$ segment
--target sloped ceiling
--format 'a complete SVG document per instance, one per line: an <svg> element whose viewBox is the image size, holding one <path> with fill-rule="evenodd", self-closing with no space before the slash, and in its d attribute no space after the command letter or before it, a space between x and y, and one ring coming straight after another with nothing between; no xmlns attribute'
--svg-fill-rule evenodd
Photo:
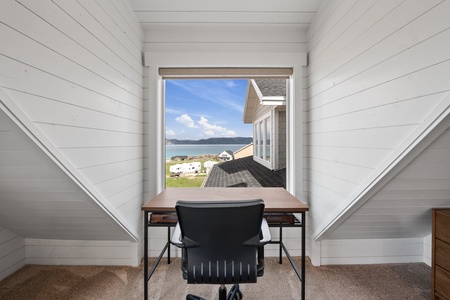
<svg viewBox="0 0 450 300"><path fill-rule="evenodd" d="M129 240L130 236L115 221L96 205L92 201L81 188L50 159L23 131L4 111L0 109L0 227L29 238L48 239L99 240Z"/></svg>
<svg viewBox="0 0 450 300"><path fill-rule="evenodd" d="M450 207L450 155L450 126L432 143L369 200L351 215L326 238L332 239L367 238L399 238L424 237L430 234L431 222L431 208Z"/></svg>

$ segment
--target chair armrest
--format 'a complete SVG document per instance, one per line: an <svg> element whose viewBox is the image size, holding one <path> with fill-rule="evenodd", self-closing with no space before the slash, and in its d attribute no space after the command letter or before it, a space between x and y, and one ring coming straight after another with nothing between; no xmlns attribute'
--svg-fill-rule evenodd
<svg viewBox="0 0 450 300"><path fill-rule="evenodd" d="M177 224L171 238L171 243L176 246L179 247L183 247L183 243L181 241L181 231L179 223L177 223Z"/></svg>
<svg viewBox="0 0 450 300"><path fill-rule="evenodd" d="M262 238L260 241L261 244L265 244L271 241L271 236L268 224L266 219L263 219L262 222L261 226Z"/></svg>

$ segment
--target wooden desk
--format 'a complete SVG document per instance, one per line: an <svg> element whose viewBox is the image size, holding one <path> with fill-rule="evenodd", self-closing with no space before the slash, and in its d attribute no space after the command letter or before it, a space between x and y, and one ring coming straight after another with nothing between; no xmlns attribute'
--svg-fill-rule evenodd
<svg viewBox="0 0 450 300"><path fill-rule="evenodd" d="M213 201L228 200L240 200L263 199L265 204L265 212L270 213L297 213L301 214L301 221L295 225L302 228L301 244L302 258L301 273L289 254L282 241L282 231L283 224L273 225L274 226L280 227L280 240L271 242L280 245L280 264L281 262L281 249L283 249L301 282L301 299L305 299L305 264L306 228L305 223L306 217L306 213L309 209L307 205L282 188L170 188L165 190L142 206L144 213L144 299L148 300L148 282L167 249L168 249L168 263L170 263L170 227L175 224L154 224L150 223L150 214L156 212L175 212L175 205L178 200L194 201L205 200ZM150 272L148 269L148 228L153 226L164 226L168 228L168 240L166 244Z"/></svg>

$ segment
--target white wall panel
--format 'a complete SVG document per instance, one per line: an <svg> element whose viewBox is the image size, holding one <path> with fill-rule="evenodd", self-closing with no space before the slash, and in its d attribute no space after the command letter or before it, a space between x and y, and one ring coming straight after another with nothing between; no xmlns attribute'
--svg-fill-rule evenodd
<svg viewBox="0 0 450 300"><path fill-rule="evenodd" d="M408 147L406 143L419 138L420 128L426 128L433 120L446 115L449 102L450 83L444 78L449 78L450 23L448 17L450 5L447 1L326 1L308 31L308 62L306 82L307 89L305 135L308 157L306 184L311 211L309 215L312 236L322 238L321 263L363 263L421 261L427 260L422 239L431 231L430 207L449 206L448 192L449 181L448 166L450 157L448 133L442 135L431 145L389 183L366 202L359 210L348 215L338 213L348 209L352 199L363 198L362 194L370 190L367 186L393 162L397 154ZM383 239L398 239L398 242L388 243L394 252L389 253L378 247L377 240L384 244ZM332 226L325 234L320 230L335 222L340 224L337 228ZM373 249L369 249L372 241L367 239L367 245L356 246L366 238L374 239ZM341 250L333 243L346 240ZM413 253L409 253L408 246L415 244ZM354 242L358 253L351 253ZM442 128L446 119L442 117Z"/></svg>
<svg viewBox="0 0 450 300"><path fill-rule="evenodd" d="M446 130L442 135L431 144L407 166L360 208L328 237L332 238L367 237L384 237L388 235L400 237L426 237L431 230L431 207L450 207L450 137L450 130Z"/></svg>
<svg viewBox="0 0 450 300"><path fill-rule="evenodd" d="M34 95L13 91L8 91L8 93L14 100L19 107L24 107L28 110L27 115L34 123L53 124L59 124L60 126L81 127L111 131L117 131L140 134L142 130L142 123L140 119L136 120L131 119L117 115L91 109L92 108L81 107L73 105L70 110L67 110L67 104L59 101L52 100ZM60 112L56 114L49 114L49 111Z"/></svg>
<svg viewBox="0 0 450 300"><path fill-rule="evenodd" d="M220 11L243 12L259 11L267 13L276 12L287 12L298 11L300 7L305 11L315 11L318 5L316 0L303 0L301 6L298 5L298 1L286 0L282 0L278 2L274 2L270 0L260 0L256 6L254 2L248 1L232 0L225 2L212 2L208 0L196 0L179 2L176 6L172 3L164 0L155 0L151 2L144 0L132 0L130 1L135 11L139 12L154 11L165 11L169 12L186 11L196 11L203 12Z"/></svg>
<svg viewBox="0 0 450 300"><path fill-rule="evenodd" d="M344 11L340 10L340 1L329 1L324 9L318 15L315 23L308 29L308 41L321 41L315 43L311 50L313 54L320 54L311 56L311 65L308 69L309 74L313 74L320 66L332 63L338 54L347 55L344 49L355 39L360 38L375 25L380 21L380 16L384 16L388 14L404 1L378 1L375 3L372 1L361 1L365 3L358 3L370 8L367 10L356 10L350 6L346 5L346 8L351 8L351 10ZM323 28L320 26L331 26L337 23L331 23L327 25L330 15L334 15L339 10L340 21L339 26L333 26L334 30L339 30L338 38L332 36L328 38L324 38L322 34ZM353 18L342 18L342 12L347 12L352 14ZM353 22L351 27L346 26L349 22Z"/></svg>
<svg viewBox="0 0 450 300"><path fill-rule="evenodd" d="M108 17L103 20L102 25L107 28L110 32L114 32L115 34L120 33L120 39L123 45L128 48L130 53L136 53L141 51L142 41L142 37L143 29L135 19L130 15L128 10L126 9L121 1L113 0L115 1L96 1L97 3ZM92 2L86 0L83 3Z"/></svg>
<svg viewBox="0 0 450 300"><path fill-rule="evenodd" d="M396 55L417 45L426 40L429 36L441 31L447 26L448 21L444 20L445 9L435 9L428 13L424 13L443 1L435 0L433 1L422 1L418 2L410 1L401 1L399 6L399 1L379 2L379 5L386 6L393 6L393 9L389 11L387 9L377 10L371 10L368 12L376 14L372 17L371 15L366 16L363 11L357 11L364 16L360 20L368 20L370 17L371 23L361 24L360 30L364 30L363 34L355 35L357 33L351 32L350 35L351 39L345 40L347 43L342 50L334 48L332 44L324 43L327 52L331 52L330 59L322 64L314 63L314 58L311 58L310 72L319 66L322 66L322 71L317 70L313 80L309 80L309 86L317 83L321 84L325 83L330 84L330 81L323 81L324 77L329 77L334 73L333 78L345 78L345 76L353 76ZM436 25L428 26L429 18L442 18ZM341 30L344 34L348 29L339 24L333 24ZM352 67L360 63L363 64L356 68ZM397 67L401 69L408 66L404 65ZM427 35L422 34L424 29ZM395 70L396 68L391 68L387 70ZM427 26L421 26L426 23ZM418 60L414 63L420 63Z"/></svg>
<svg viewBox="0 0 450 300"><path fill-rule="evenodd" d="M33 264L56 265L131 265L136 266L140 263L134 259L135 248L134 243L119 241L107 241L63 240L25 239L26 251L26 264Z"/></svg>
<svg viewBox="0 0 450 300"><path fill-rule="evenodd" d="M322 264L363 264L386 263L394 263L423 262L423 256L422 239L417 238L403 239L371 239L349 240L329 240L321 242Z"/></svg>
<svg viewBox="0 0 450 300"><path fill-rule="evenodd" d="M432 261L432 238L431 234L427 236L424 239L423 246L424 244L424 253L423 258L424 256L424 263L431 267Z"/></svg>
<svg viewBox="0 0 450 300"><path fill-rule="evenodd" d="M132 67L138 74L142 74L142 65L140 52L141 48L137 46L138 41L134 40L130 43L130 37L124 29L117 25L119 16L113 11L103 9L97 1L90 1L84 0L75 2L71 1L57 1L57 5L81 25L87 29L93 36L108 47L112 51L116 53L118 57ZM141 31L139 40L142 40L142 31ZM135 22L132 18L129 22ZM134 30L133 37L136 32ZM133 27L139 25L135 24Z"/></svg>
<svg viewBox="0 0 450 300"><path fill-rule="evenodd" d="M139 120L142 114L141 110L128 104L121 99L114 99L91 90L87 89L83 89L71 82L62 80L45 71L33 68L22 63L0 55L0 62L3 66L1 71L3 75L1 82L5 92L18 94L22 93L57 102L61 102L66 104L70 107L79 107L114 115L121 117L127 117L133 120Z"/></svg>
<svg viewBox="0 0 450 300"><path fill-rule="evenodd" d="M143 165L143 70L142 63L143 31L128 1L19 1L5 0L0 5L0 34L6 43L0 43L0 86L5 96L1 101L31 131L31 135L45 140L42 144L66 170L79 180L80 189L54 164L43 159L41 150L22 152L23 160L14 159L14 152L20 154L21 146L18 141L10 140L11 149L2 152L2 158L12 159L16 164L0 163L0 184L9 186L8 190L2 190L0 205L13 213L1 222L18 229L24 237L84 240L128 240L127 232L134 234L141 231L141 224L136 221L141 217ZM14 215L28 218L26 224L14 219ZM34 191L33 201L28 201ZM120 197L111 198L120 192ZM103 183L102 189L95 187Z"/></svg>
<svg viewBox="0 0 450 300"><path fill-rule="evenodd" d="M181 48L185 52L284 52L304 52L306 49L306 29L303 25L285 24L278 24L274 25L262 24L247 24L195 23L191 24L181 23L157 23L146 26L145 37L145 50L148 52L179 52Z"/></svg>
<svg viewBox="0 0 450 300"><path fill-rule="evenodd" d="M75 85L94 91L111 98L116 99L127 98L131 106L140 107L140 96L138 87L135 92L130 92L112 82L112 77L108 78L94 72L82 65L69 59L64 55L56 54L52 48L36 42L25 35L18 32L2 24L0 26L0 33L5 39L14 41L21 46L16 49L12 46L15 44L3 43L0 46L0 51L3 55L15 60L23 63L33 68L43 70L54 75L56 77L70 82ZM71 73L66 71L71 69Z"/></svg>
<svg viewBox="0 0 450 300"><path fill-rule="evenodd" d="M25 239L5 229L0 228L0 280L10 275L25 265Z"/></svg>
<svg viewBox="0 0 450 300"><path fill-rule="evenodd" d="M319 24L318 20L325 15L327 16L327 22L320 23L320 32L324 34L313 35L314 29L312 27L309 31L308 45L309 49L314 56L318 56L316 52L321 52L322 47L320 47L320 43L330 43L330 41L334 41L339 38L342 33L342 28L348 28L353 21L359 14L353 12L363 11L367 8L362 8L358 6L371 6L374 1L360 1L353 0L349 1L341 1L340 5L332 4L327 5L327 9L323 9L320 14L316 16L316 23ZM340 26L335 26L335 24L340 24Z"/></svg>

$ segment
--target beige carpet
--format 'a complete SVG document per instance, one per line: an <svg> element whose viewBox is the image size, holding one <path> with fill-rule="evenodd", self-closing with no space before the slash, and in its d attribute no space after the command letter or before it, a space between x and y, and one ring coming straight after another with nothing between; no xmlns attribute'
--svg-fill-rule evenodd
<svg viewBox="0 0 450 300"><path fill-rule="evenodd" d="M143 299L143 268L121 267L61 266L44 266L28 265L0 282L0 299L33 299L37 300L66 299ZM423 263L407 264L332 266L313 267L309 262L307 265L306 292L307 299L333 300L338 299L362 299L366 300L375 299L430 299L431 269ZM300 284L287 259L282 265L278 264L276 258L266 258L266 271L264 276L258 279L258 283L241 285L245 300L280 299L300 299ZM180 259L175 259L171 265L162 262L149 282L150 294L149 299L184 300L186 294L191 293L197 294L207 299L218 299L218 287L214 285L187 285L181 276ZM300 265L300 259L296 258L298 265Z"/></svg>

